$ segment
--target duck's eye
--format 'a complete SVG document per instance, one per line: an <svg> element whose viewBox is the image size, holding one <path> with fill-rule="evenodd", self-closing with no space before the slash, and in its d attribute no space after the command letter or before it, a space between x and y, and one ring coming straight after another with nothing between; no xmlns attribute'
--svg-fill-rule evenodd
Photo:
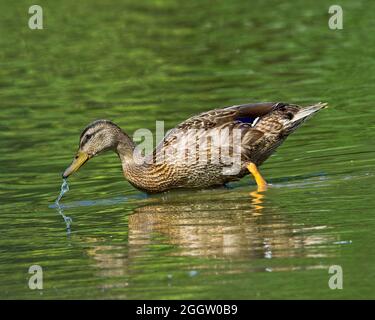
<svg viewBox="0 0 375 320"><path fill-rule="evenodd" d="M87 142L92 136L91 134L87 134L85 138Z"/></svg>
<svg viewBox="0 0 375 320"><path fill-rule="evenodd" d="M294 116L293 113L289 112L286 114L286 115L289 120L292 120Z"/></svg>

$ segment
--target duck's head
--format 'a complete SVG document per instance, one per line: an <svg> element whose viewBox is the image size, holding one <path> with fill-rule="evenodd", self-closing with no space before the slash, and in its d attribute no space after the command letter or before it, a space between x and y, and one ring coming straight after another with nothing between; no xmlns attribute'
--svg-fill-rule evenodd
<svg viewBox="0 0 375 320"><path fill-rule="evenodd" d="M116 150L119 142L119 138L123 134L120 128L115 124L108 120L97 120L88 125L81 133L79 141L79 147L77 153L70 166L66 169L62 175L64 179L68 177L75 172L93 157L109 150Z"/></svg>

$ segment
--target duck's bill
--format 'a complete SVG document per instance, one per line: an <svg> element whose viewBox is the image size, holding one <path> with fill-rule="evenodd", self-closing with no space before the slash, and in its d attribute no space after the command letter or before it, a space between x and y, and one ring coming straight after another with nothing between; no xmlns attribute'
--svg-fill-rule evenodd
<svg viewBox="0 0 375 320"><path fill-rule="evenodd" d="M61 176L65 179L69 177L70 175L79 170L79 168L83 166L89 159L89 155L87 153L79 151L71 164L64 172Z"/></svg>

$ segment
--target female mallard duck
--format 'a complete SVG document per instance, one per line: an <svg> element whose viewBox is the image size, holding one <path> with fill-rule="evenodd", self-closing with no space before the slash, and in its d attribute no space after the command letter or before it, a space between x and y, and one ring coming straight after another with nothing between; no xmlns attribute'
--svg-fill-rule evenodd
<svg viewBox="0 0 375 320"><path fill-rule="evenodd" d="M167 133L151 155L142 156L131 138L112 122L107 120L97 120L86 127L80 136L79 149L72 163L63 174L64 179L76 171L91 158L107 150L111 150L117 153L121 161L125 178L135 187L148 193L156 193L178 188L203 188L222 185L241 178L250 172L254 177L260 191L265 191L267 184L257 169L282 143L290 133L294 132L304 121L327 105L322 103L306 107L283 103L259 103L234 106L208 111L192 117L183 122ZM223 132L230 132L224 139L219 135ZM225 154L231 161L225 161L224 151L229 151ZM212 142L219 136L219 145ZM236 163L237 171L229 170ZM235 143L235 136L240 138ZM236 150L240 156L236 158ZM210 137L212 139L201 139Z"/></svg>

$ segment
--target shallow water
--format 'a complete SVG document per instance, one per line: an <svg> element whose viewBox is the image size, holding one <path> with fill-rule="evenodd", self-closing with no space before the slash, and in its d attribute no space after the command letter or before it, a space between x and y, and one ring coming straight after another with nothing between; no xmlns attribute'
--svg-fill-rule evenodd
<svg viewBox="0 0 375 320"><path fill-rule="evenodd" d="M341 1L344 11L344 30L334 31L328 28L328 6L326 1L300 2L258 1L176 2L172 1L100 1L80 2L68 0L62 3L44 4L45 30L32 31L27 28L28 1L1 2L0 37L0 176L0 298L101 298L175 298L374 298L375 257L373 250L375 221L374 130L375 72L374 3L367 1ZM73 218L69 233L54 202L60 189L62 171L69 165L77 147L80 131L92 120L100 118L112 119L131 135L138 128L155 129L155 120L164 120L168 129L191 115L215 107L256 101L288 101L302 104L323 101L330 105L298 130L260 169L273 186L265 193L257 193L254 183L249 177L224 189L176 192L147 196L131 187L123 178L117 156L110 154L93 159L69 180L70 190L59 203L64 215ZM43 268L44 290L28 289L29 267L36 264ZM344 277L344 290L330 290L328 267L340 264Z"/></svg>

